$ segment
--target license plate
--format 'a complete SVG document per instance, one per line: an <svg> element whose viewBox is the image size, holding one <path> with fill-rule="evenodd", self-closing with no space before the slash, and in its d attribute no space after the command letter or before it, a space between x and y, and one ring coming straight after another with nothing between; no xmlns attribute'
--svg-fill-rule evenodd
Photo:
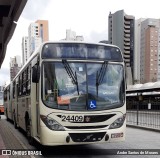
<svg viewBox="0 0 160 158"><path fill-rule="evenodd" d="M62 115L61 118L62 121L67 122L84 122L84 116L80 115Z"/></svg>

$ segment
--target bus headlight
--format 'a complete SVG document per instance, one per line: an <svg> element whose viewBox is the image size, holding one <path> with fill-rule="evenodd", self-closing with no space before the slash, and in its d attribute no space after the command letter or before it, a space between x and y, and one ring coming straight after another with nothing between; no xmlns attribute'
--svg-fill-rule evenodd
<svg viewBox="0 0 160 158"><path fill-rule="evenodd" d="M52 130L59 131L64 131L65 130L63 126L61 125L56 121L54 119L47 116L42 115L40 116L42 120L47 127Z"/></svg>
<svg viewBox="0 0 160 158"><path fill-rule="evenodd" d="M126 114L124 114L124 115L120 117L111 124L109 128L110 129L120 128L123 124L125 120L126 116Z"/></svg>

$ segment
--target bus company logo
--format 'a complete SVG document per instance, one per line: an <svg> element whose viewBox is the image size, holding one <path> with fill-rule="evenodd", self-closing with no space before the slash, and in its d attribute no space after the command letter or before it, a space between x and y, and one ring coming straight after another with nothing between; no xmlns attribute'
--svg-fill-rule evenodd
<svg viewBox="0 0 160 158"><path fill-rule="evenodd" d="M12 154L11 150L2 150L2 155L11 155Z"/></svg>
<svg viewBox="0 0 160 158"><path fill-rule="evenodd" d="M86 137L83 141L83 142L87 140L88 140L92 139L90 138L93 137L93 134L91 134L87 136Z"/></svg>
<svg viewBox="0 0 160 158"><path fill-rule="evenodd" d="M85 119L86 122L90 122L91 118L87 116Z"/></svg>

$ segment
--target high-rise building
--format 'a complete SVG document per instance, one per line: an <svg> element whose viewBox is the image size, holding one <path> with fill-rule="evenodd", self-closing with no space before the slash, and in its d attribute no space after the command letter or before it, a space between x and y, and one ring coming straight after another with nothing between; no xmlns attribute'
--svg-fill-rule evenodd
<svg viewBox="0 0 160 158"><path fill-rule="evenodd" d="M28 30L29 44L29 51L30 57L31 55L35 50L42 42L42 40L39 36L39 25L36 23L31 23Z"/></svg>
<svg viewBox="0 0 160 158"><path fill-rule="evenodd" d="M158 64L157 67L158 65L157 71L158 69L157 76L157 81L160 81L160 28L159 26L158 33L158 51L157 58L158 56L157 62L158 60Z"/></svg>
<svg viewBox="0 0 160 158"><path fill-rule="evenodd" d="M4 88L3 86L0 86L0 92L2 92Z"/></svg>
<svg viewBox="0 0 160 158"><path fill-rule="evenodd" d="M18 56L16 56L12 58L10 58L10 79L12 82L13 79L17 74L21 68L21 57L17 55Z"/></svg>
<svg viewBox="0 0 160 158"><path fill-rule="evenodd" d="M134 69L134 29L135 17L130 15L125 14L124 10L120 10L112 14L110 12L108 19L108 29L109 43L112 44L116 45L120 48L123 53L126 66L127 84L128 85L132 84L133 83Z"/></svg>
<svg viewBox="0 0 160 158"><path fill-rule="evenodd" d="M76 32L71 30L72 29L67 29L66 32L66 39L64 40L71 41L84 41L84 40L83 36L76 36Z"/></svg>
<svg viewBox="0 0 160 158"><path fill-rule="evenodd" d="M29 41L28 36L27 38L26 36L22 38L22 65L24 65L27 61L30 55L29 52Z"/></svg>
<svg viewBox="0 0 160 158"><path fill-rule="evenodd" d="M39 47L42 42L47 41L49 40L48 29L48 21L46 20L37 20L35 23L31 23L28 29L28 33L29 49L30 55Z"/></svg>
<svg viewBox="0 0 160 158"><path fill-rule="evenodd" d="M134 60L134 83L140 83L140 60L141 44L141 25L142 21L146 20L143 18L136 20L135 23L135 45Z"/></svg>
<svg viewBox="0 0 160 158"><path fill-rule="evenodd" d="M42 42L50 40L49 39L49 34L48 25L48 21L46 20L38 20L34 23L37 23L39 27L39 37L41 37L42 41Z"/></svg>
<svg viewBox="0 0 160 158"><path fill-rule="evenodd" d="M140 49L140 79L141 83L152 82L153 82L157 81L158 77L158 72L160 68L159 61L159 51L158 47L160 47L159 41L159 36L160 20L158 19L150 19L150 18L141 22L141 26Z"/></svg>
<svg viewBox="0 0 160 158"><path fill-rule="evenodd" d="M76 32L69 29L67 29L66 32L66 40L69 41L67 40L72 40L72 41L76 39Z"/></svg>

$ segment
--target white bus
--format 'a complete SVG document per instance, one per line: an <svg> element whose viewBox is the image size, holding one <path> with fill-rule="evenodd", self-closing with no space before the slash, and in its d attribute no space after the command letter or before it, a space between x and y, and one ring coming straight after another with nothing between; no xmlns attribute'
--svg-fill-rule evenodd
<svg viewBox="0 0 160 158"><path fill-rule="evenodd" d="M85 144L122 141L125 139L126 117L125 81L125 71L123 58L120 49L116 46L99 43L73 42L62 41L58 42L49 42L43 43L39 49L33 54L14 79L6 91L10 92L10 97L8 97L12 111L12 115L10 117L14 122L15 128L19 127L26 131L29 143L32 144L34 139L43 145L51 146L58 145ZM9 109L5 109L7 114L8 110Z"/></svg>

